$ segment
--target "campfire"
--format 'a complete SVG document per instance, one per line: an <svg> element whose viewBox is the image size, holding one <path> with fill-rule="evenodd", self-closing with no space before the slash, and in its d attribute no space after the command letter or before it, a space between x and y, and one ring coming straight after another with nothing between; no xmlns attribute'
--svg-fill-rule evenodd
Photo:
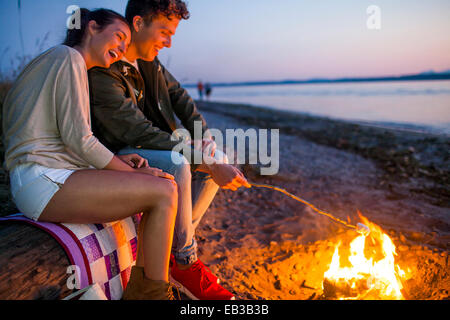
<svg viewBox="0 0 450 320"><path fill-rule="evenodd" d="M402 284L401 280L405 277L405 273L396 263L396 249L394 244L388 235L378 226L360 214L360 217L363 223L370 228L371 232L367 235L356 235L351 239L346 239L341 241L336 245L332 259L328 269L324 274L323 285L323 290L325 298L338 299L365 299L376 300L380 299L395 300L404 299L402 292Z"/></svg>
<svg viewBox="0 0 450 320"><path fill-rule="evenodd" d="M307 201L296 196L283 189L274 186L251 183L253 187L269 188L280 192L308 206L317 213L356 231L351 239L343 239L337 243L328 269L324 274L322 284L323 296L330 299L362 299L379 300L377 299L396 300L404 299L402 292L402 280L407 275L396 262L396 248L390 237L377 225L371 222L358 211L361 222L354 225L319 209Z"/></svg>

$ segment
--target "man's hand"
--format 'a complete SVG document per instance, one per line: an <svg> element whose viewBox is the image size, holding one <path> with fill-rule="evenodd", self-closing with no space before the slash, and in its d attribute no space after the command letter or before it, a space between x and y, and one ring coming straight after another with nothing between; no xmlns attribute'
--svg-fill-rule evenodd
<svg viewBox="0 0 450 320"><path fill-rule="evenodd" d="M194 140L190 142L194 145L194 148L201 151L205 154L210 157L214 157L217 146L214 140L210 139L205 139L201 140Z"/></svg>
<svg viewBox="0 0 450 320"><path fill-rule="evenodd" d="M217 184L223 189L229 189L235 191L241 187L251 188L251 186L240 170L231 165L227 164L215 164L210 167L210 173L212 178L215 182Z"/></svg>
<svg viewBox="0 0 450 320"><path fill-rule="evenodd" d="M142 157L137 154L128 154L126 155L118 155L117 157L121 159L123 162L127 163L130 167L135 168L142 168L149 167L148 160Z"/></svg>
<svg viewBox="0 0 450 320"><path fill-rule="evenodd" d="M202 142L202 151L211 157L214 157L217 146L214 140L210 139L203 139Z"/></svg>

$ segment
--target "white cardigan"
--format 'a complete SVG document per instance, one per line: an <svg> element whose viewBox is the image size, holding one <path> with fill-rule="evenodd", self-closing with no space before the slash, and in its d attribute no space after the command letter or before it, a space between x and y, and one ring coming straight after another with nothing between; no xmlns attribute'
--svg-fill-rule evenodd
<svg viewBox="0 0 450 320"><path fill-rule="evenodd" d="M76 49L63 45L58 45L45 52L33 60L20 75L6 97L3 108L3 126L4 142L6 151L4 165L7 170L11 170L20 163L36 163L51 168L76 170L90 168L102 169L113 159L113 154L93 136L91 125L88 81L86 65L83 57Z"/></svg>

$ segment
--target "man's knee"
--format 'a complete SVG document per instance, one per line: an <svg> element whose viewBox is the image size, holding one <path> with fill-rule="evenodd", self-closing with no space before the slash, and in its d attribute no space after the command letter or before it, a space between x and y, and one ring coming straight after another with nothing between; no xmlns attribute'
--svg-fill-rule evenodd
<svg viewBox="0 0 450 320"><path fill-rule="evenodd" d="M173 151L170 151L170 157L173 165L178 166L189 165L189 163L188 161L181 153Z"/></svg>
<svg viewBox="0 0 450 320"><path fill-rule="evenodd" d="M173 167L173 168L170 173L175 176L175 177L178 182L183 181L189 181L191 178L191 166L187 159L181 154L177 152L171 152L171 156Z"/></svg>

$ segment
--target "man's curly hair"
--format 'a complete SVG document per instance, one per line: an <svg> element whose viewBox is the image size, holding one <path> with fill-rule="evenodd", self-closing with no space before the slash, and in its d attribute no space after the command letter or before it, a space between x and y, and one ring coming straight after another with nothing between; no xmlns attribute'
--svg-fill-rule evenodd
<svg viewBox="0 0 450 320"><path fill-rule="evenodd" d="M136 16L142 16L148 25L155 17L159 15L163 15L170 19L170 18L175 17L179 19L189 19L190 15L185 2L181 0L129 0L126 8L126 12L125 16L128 22L132 25L133 23L133 18Z"/></svg>

